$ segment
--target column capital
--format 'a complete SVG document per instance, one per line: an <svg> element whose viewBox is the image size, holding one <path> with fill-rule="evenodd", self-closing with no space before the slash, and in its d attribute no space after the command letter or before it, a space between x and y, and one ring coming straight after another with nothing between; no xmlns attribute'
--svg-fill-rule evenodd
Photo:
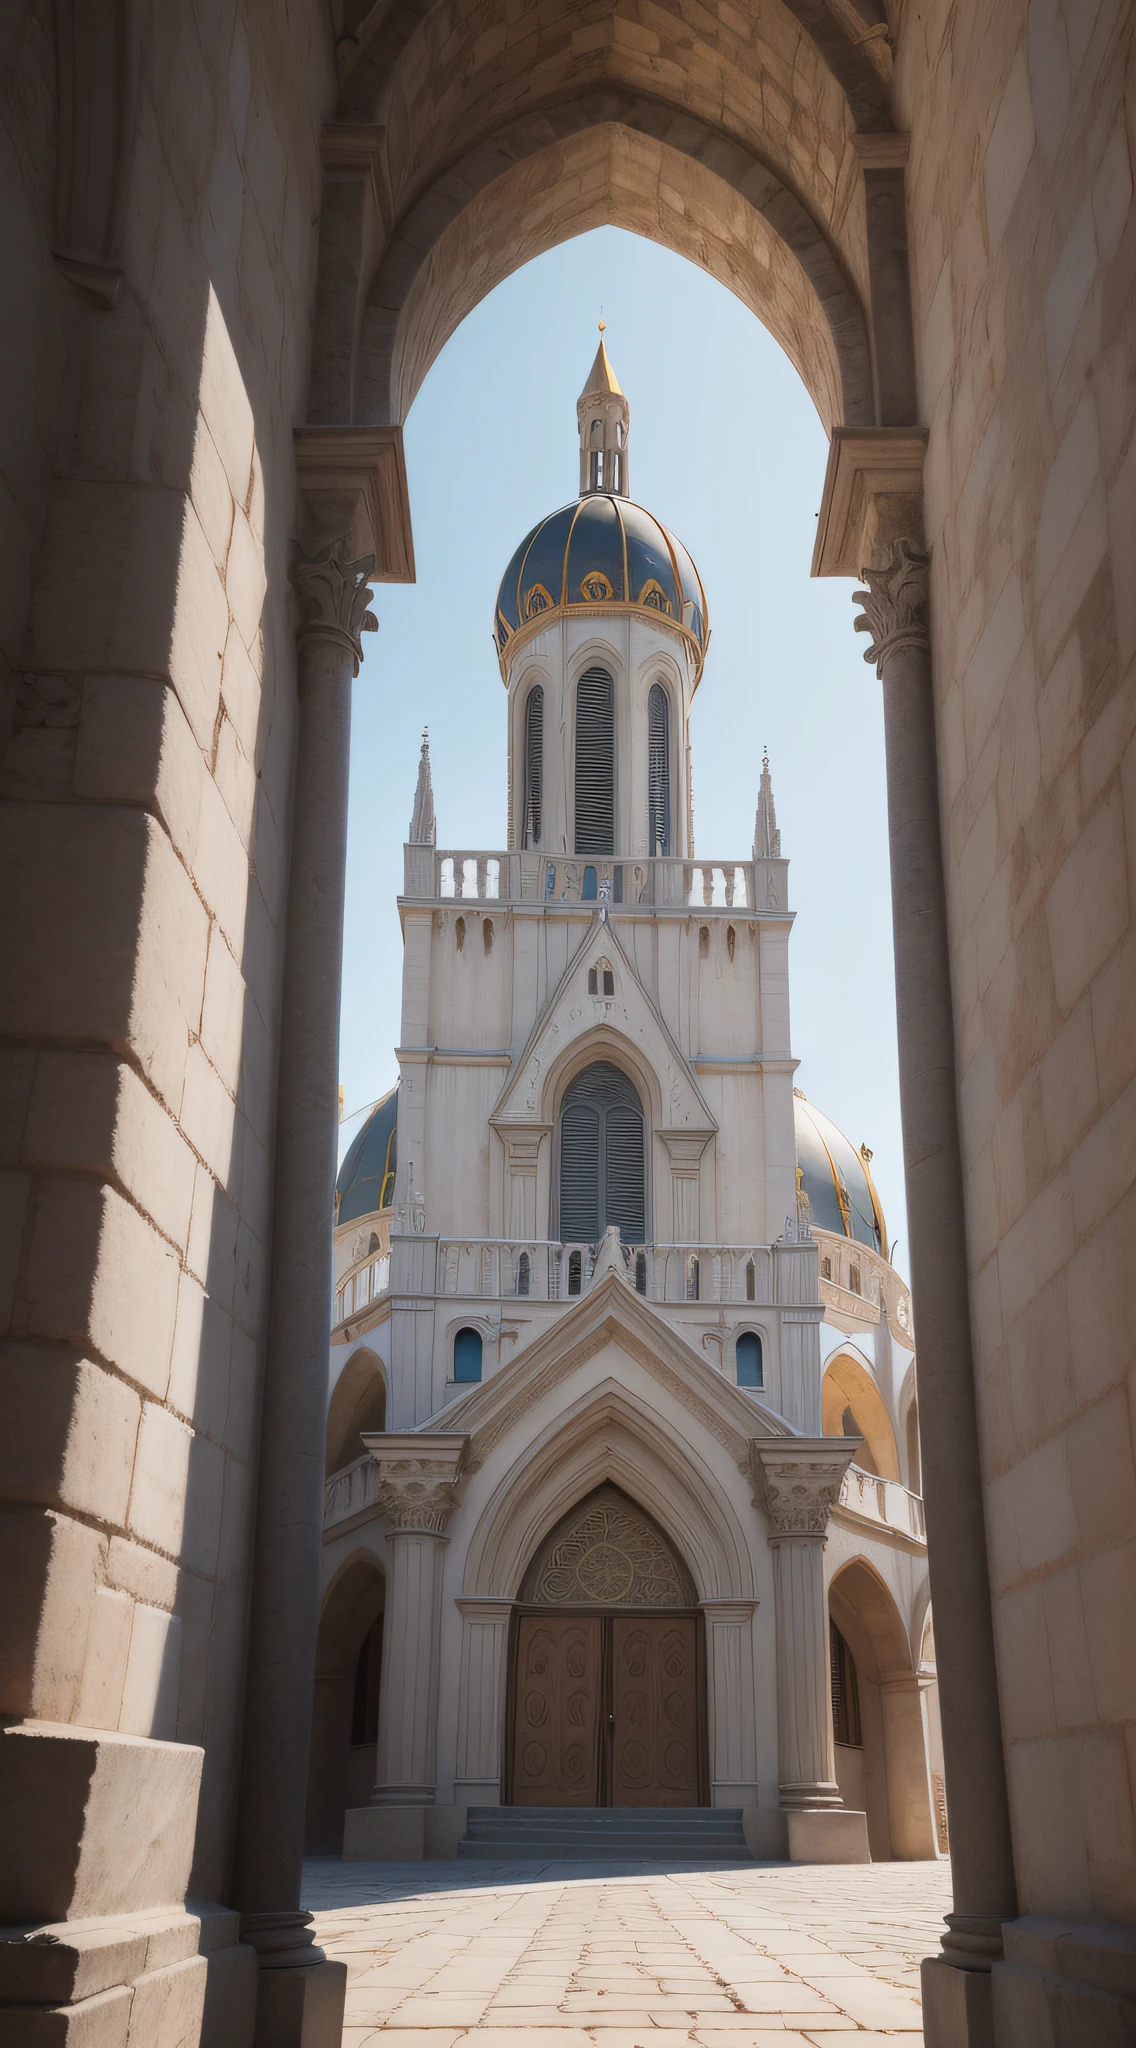
<svg viewBox="0 0 1136 2048"><path fill-rule="evenodd" d="M930 653L929 586L929 555L906 537L893 542L886 566L861 570L866 587L853 591L853 601L862 607L862 615L855 619L855 629L870 634L871 640L863 659L874 664L880 677L888 657L909 647Z"/></svg>
<svg viewBox="0 0 1136 2048"><path fill-rule="evenodd" d="M861 1439L765 1439L753 1442L754 1467L763 1506L774 1528L773 1543L785 1538L823 1538L847 1468Z"/></svg>
<svg viewBox="0 0 1136 2048"><path fill-rule="evenodd" d="M421 1533L442 1536L457 1502L459 1483L465 1462L469 1439L463 1434L416 1436L364 1433L363 1441L379 1467L378 1506L387 1519L391 1533Z"/></svg>
<svg viewBox="0 0 1136 2048"><path fill-rule="evenodd" d="M377 630L378 620L368 608L371 594L369 585L376 568L373 554L349 560L347 539L340 537L313 554L299 556L293 567L293 580L302 613L297 636L300 643L315 639L330 640L349 649L356 675L362 658L361 633Z"/></svg>

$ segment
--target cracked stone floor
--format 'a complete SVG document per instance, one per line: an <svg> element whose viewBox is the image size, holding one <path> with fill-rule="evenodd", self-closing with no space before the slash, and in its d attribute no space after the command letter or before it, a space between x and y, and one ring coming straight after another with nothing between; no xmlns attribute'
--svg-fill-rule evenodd
<svg viewBox="0 0 1136 2048"><path fill-rule="evenodd" d="M653 1864L529 1863L348 1864L315 1858L306 1867L305 1904L316 1914L317 1940L350 1968L343 2048L688 2048L836 2048L835 2036L855 2036L856 2048L891 2041L922 2044L918 1965L937 1945L943 1914L950 1906L948 1865L921 1863L841 1867L741 1865L702 1870Z"/></svg>

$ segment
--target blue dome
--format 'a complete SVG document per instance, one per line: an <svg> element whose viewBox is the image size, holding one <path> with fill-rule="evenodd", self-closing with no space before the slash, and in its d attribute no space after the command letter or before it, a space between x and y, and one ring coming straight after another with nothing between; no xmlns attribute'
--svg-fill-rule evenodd
<svg viewBox="0 0 1136 2048"><path fill-rule="evenodd" d="M872 1156L856 1150L842 1132L798 1091L793 1091L799 1186L808 1197L812 1223L819 1228L849 1237L887 1256L887 1241L884 1219L866 1162Z"/></svg>
<svg viewBox="0 0 1136 2048"><path fill-rule="evenodd" d="M699 670L710 635L706 598L697 570L687 550L645 509L623 497L599 493L576 500L548 516L526 536L511 560L498 592L494 629L500 656L521 628L547 623L549 617L577 608L624 608L668 619L695 641Z"/></svg>
<svg viewBox="0 0 1136 2048"><path fill-rule="evenodd" d="M351 1143L338 1174L336 1189L336 1225L342 1225L392 1204L397 1154L398 1083L394 1088L378 1102Z"/></svg>

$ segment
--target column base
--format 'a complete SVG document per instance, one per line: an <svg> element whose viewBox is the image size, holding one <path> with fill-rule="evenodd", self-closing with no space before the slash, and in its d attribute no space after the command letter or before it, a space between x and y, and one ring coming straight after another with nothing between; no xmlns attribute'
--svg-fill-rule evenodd
<svg viewBox="0 0 1136 2048"><path fill-rule="evenodd" d="M834 1781L802 1781L798 1782L784 1782L779 1785L779 1802L782 1810L843 1810L843 1800L839 1785Z"/></svg>
<svg viewBox="0 0 1136 2048"><path fill-rule="evenodd" d="M304 1966L288 1968L261 1966L258 1973L254 2048L341 2048L348 1971L345 1963L326 1959Z"/></svg>
<svg viewBox="0 0 1136 2048"><path fill-rule="evenodd" d="M424 1805L371 1805L346 1811L342 1854L344 1861L410 1861L455 1859L458 1845L466 1830L466 1805Z"/></svg>
<svg viewBox="0 0 1136 2048"><path fill-rule="evenodd" d="M924 1958L921 1967L921 1981L925 2048L995 2048L990 1970L960 1968L939 1957ZM1031 2040L1028 2048L1041 2048L1040 2041Z"/></svg>
<svg viewBox="0 0 1136 2048"><path fill-rule="evenodd" d="M866 1813L841 1808L837 1809L789 1810L784 1817L787 1823L788 1859L791 1863L834 1864L865 1864L870 1862Z"/></svg>
<svg viewBox="0 0 1136 2048"><path fill-rule="evenodd" d="M1136 2039L1136 1929L1109 1923L1081 1923L1034 1915L1004 1925L1005 1960L995 1964L991 1974L992 2003L998 2048L1065 2048L1065 2043L1076 2042L1079 2048L1111 2048L1111 2044Z"/></svg>

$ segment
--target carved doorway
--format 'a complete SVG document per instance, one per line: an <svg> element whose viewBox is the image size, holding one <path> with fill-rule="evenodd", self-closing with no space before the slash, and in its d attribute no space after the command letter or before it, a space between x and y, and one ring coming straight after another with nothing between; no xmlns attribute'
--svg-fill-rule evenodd
<svg viewBox="0 0 1136 2048"><path fill-rule="evenodd" d="M607 1484L574 1508L548 1536L526 1574L513 1627L505 1802L537 1806L692 1806L707 1803L705 1684L702 1623L689 1573L657 1526L615 1487Z"/></svg>

